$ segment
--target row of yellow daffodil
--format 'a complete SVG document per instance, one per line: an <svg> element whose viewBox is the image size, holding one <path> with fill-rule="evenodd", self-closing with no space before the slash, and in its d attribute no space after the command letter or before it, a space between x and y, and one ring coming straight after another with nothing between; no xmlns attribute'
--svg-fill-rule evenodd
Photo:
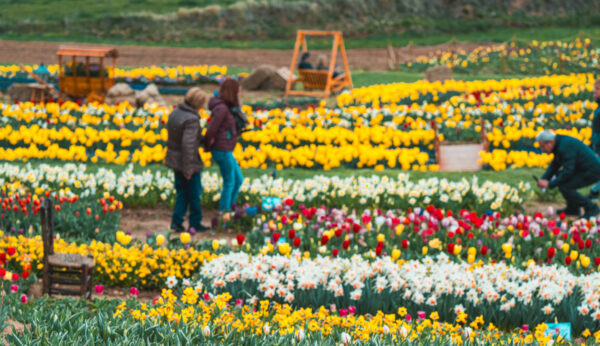
<svg viewBox="0 0 600 346"><path fill-rule="evenodd" d="M187 82L196 81L201 77L218 77L227 75L227 67L214 65L197 65L185 66L180 65L176 66L155 66L132 68L112 68L112 66L105 66L111 76L119 80L124 80L128 81L135 80L140 80L150 82L154 81L169 82ZM0 77L12 77L21 71L20 65L12 64L14 65L0 65ZM47 66L51 78L57 78L60 67L56 64L52 64ZM40 65L32 64L34 65L25 65L26 70L33 73Z"/></svg>
<svg viewBox="0 0 600 346"><path fill-rule="evenodd" d="M489 165L492 169L497 171L506 169L510 167L547 167L554 157L550 154L541 153L541 154L525 151L508 151L500 149L496 149L490 152L483 152L479 155L481 156L480 163L484 165Z"/></svg>
<svg viewBox="0 0 600 346"><path fill-rule="evenodd" d="M155 248L145 244L129 244L132 240L130 236L120 232L118 234L119 242L112 244L92 241L89 245L70 243L58 238L54 242L55 252L80 254L85 256L92 255L95 263L94 274L95 282L124 287L131 285L141 288L150 288L161 287L168 276L174 276L179 278L190 277L206 261L213 259L216 255L206 251L201 251L194 248L184 249L169 249L162 247ZM24 267L29 263L34 271L42 270L43 244L41 236L29 237L19 235L18 237L5 235L0 230L0 253L6 253L8 248L17 249L14 254L19 262L19 266ZM9 254L8 260L12 259Z"/></svg>
<svg viewBox="0 0 600 346"><path fill-rule="evenodd" d="M356 88L349 92L345 92L339 95L337 101L340 107L355 104L367 104L377 107L383 104L393 104L419 102L426 94L431 96L430 102L438 102L441 95L448 94L468 96L474 94L480 96L482 92L486 98L489 93L497 93L502 96L502 100L521 99L532 99L537 96L544 95L562 96L566 97L577 93L588 92L590 97L593 86L594 78L593 74L572 74L570 75L554 75L517 79L464 81L458 80L448 80L443 83L423 81L412 83L398 83L374 85L366 87Z"/></svg>
<svg viewBox="0 0 600 346"><path fill-rule="evenodd" d="M469 73L476 73L483 69L495 73L515 73L542 74L572 72L586 72L597 67L600 51L599 49L593 49L589 38L578 38L566 42L560 41L549 41L539 42L535 40L522 44L515 42L493 46L481 46L468 53L464 50L454 51L436 51L432 56L420 56L415 61L400 65L400 68L413 71L423 71L429 67L441 65L450 67L454 72Z"/></svg>
<svg viewBox="0 0 600 346"><path fill-rule="evenodd" d="M202 287L187 287L178 298L171 290L165 289L152 306L130 300L121 304L116 308L115 317L159 324L170 323L181 326L189 326L203 336L202 340L208 343L226 339L229 343L235 343L250 337L268 340L276 340L280 343L313 342L319 343L328 342L345 345L357 343L378 342L393 344L413 343L438 345L471 343L484 344L500 343L505 344L537 344L562 343L566 341L560 337L554 337L546 333L547 325L541 323L530 332L526 328L510 333L501 332L490 322L486 327L483 315L469 321L467 313L459 313L454 323L440 322L438 313L434 311L427 316L425 312L408 311L403 307L399 307L397 314L385 314L381 311L371 316L355 315L353 308L321 307L319 309L303 308L294 309L288 305L250 299L248 305L239 300L234 302L230 293L223 293L214 297L209 294L202 294ZM600 341L600 331L594 333L595 342ZM593 334L586 329L582 335L589 337ZM412 318L411 313L418 315Z"/></svg>

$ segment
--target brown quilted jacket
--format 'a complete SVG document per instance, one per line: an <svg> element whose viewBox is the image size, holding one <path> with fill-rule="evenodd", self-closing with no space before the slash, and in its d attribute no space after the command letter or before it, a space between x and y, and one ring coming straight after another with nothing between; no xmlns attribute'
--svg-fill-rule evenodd
<svg viewBox="0 0 600 346"><path fill-rule="evenodd" d="M167 151L165 161L166 166L187 175L195 173L201 172L204 167L199 155L199 147L202 141L199 113L187 105L182 102L173 110L169 116L167 124L168 137L167 146Z"/></svg>

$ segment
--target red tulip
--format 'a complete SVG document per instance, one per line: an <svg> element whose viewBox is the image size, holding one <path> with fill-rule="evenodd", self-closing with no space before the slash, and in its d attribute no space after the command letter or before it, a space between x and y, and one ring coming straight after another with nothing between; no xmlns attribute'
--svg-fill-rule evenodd
<svg viewBox="0 0 600 346"><path fill-rule="evenodd" d="M353 226L353 231L354 233L358 233L361 229L361 226L358 224L354 223Z"/></svg>
<svg viewBox="0 0 600 346"><path fill-rule="evenodd" d="M3 278L6 274L6 270L4 268L0 268L0 278Z"/></svg>
<svg viewBox="0 0 600 346"><path fill-rule="evenodd" d="M290 198L289 198L285 200L285 204L288 206L292 206L294 204L294 200Z"/></svg>
<svg viewBox="0 0 600 346"><path fill-rule="evenodd" d="M600 266L600 257L595 257L594 262L596 266Z"/></svg>
<svg viewBox="0 0 600 346"><path fill-rule="evenodd" d="M571 257L569 256L568 255L565 259L565 263L568 265L570 265L572 261Z"/></svg>
<svg viewBox="0 0 600 346"><path fill-rule="evenodd" d="M294 247L296 247L296 248L300 246L301 244L301 239L299 238L294 238L293 243Z"/></svg>
<svg viewBox="0 0 600 346"><path fill-rule="evenodd" d="M242 234L238 234L236 237L237 242L240 246L244 243L245 239L245 236Z"/></svg>
<svg viewBox="0 0 600 346"><path fill-rule="evenodd" d="M6 263L6 254L4 253L0 253L0 265L2 265Z"/></svg>
<svg viewBox="0 0 600 346"><path fill-rule="evenodd" d="M453 243L449 243L447 246L447 251L452 254L454 250L455 244Z"/></svg>
<svg viewBox="0 0 600 346"><path fill-rule="evenodd" d="M290 239L294 239L296 236L296 231L293 229L289 229L288 232L288 238Z"/></svg>
<svg viewBox="0 0 600 346"><path fill-rule="evenodd" d="M402 248L404 248L404 249L408 248L409 244L409 241L407 239L403 239L401 243Z"/></svg>
<svg viewBox="0 0 600 346"><path fill-rule="evenodd" d="M560 220L564 220L566 218L566 214L563 212L561 212L559 216L560 218Z"/></svg>
<svg viewBox="0 0 600 346"><path fill-rule="evenodd" d="M349 248L350 242L349 240L344 240L342 243L342 247L345 251L346 250Z"/></svg>
<svg viewBox="0 0 600 346"><path fill-rule="evenodd" d="M584 241L580 239L578 242L578 247L581 251L582 250L585 248L585 243Z"/></svg>
<svg viewBox="0 0 600 346"><path fill-rule="evenodd" d="M587 248L591 248L592 244L592 241L589 239L587 239L585 243L585 247Z"/></svg>
<svg viewBox="0 0 600 346"><path fill-rule="evenodd" d="M332 256L334 257L338 257L337 256L339 252L340 251L336 248L334 248L332 252Z"/></svg>
<svg viewBox="0 0 600 346"><path fill-rule="evenodd" d="M549 259L551 259L555 256L556 252L556 249L554 247L550 247L547 252L547 255Z"/></svg>
<svg viewBox="0 0 600 346"><path fill-rule="evenodd" d="M321 245L326 245L328 243L329 239L330 238L326 235L323 235L321 239Z"/></svg>
<svg viewBox="0 0 600 346"><path fill-rule="evenodd" d="M376 256L380 256L382 252L383 248L381 248L377 247L376 250Z"/></svg>
<svg viewBox="0 0 600 346"><path fill-rule="evenodd" d="M341 229L337 228L335 232L335 234L337 237L341 237L342 235L343 234Z"/></svg>
<svg viewBox="0 0 600 346"><path fill-rule="evenodd" d="M560 232L560 228L553 228L553 229L552 231L555 236L558 236Z"/></svg>
<svg viewBox="0 0 600 346"><path fill-rule="evenodd" d="M30 273L28 273L30 272L26 270L22 272L21 277L25 279L27 279Z"/></svg>
<svg viewBox="0 0 600 346"><path fill-rule="evenodd" d="M447 235L448 237L449 238L453 238L454 236L454 232L450 231L450 233L449 231Z"/></svg>
<svg viewBox="0 0 600 346"><path fill-rule="evenodd" d="M273 243L277 243L280 238L280 233L276 232L274 232L272 236L273 242Z"/></svg>
<svg viewBox="0 0 600 346"><path fill-rule="evenodd" d="M488 247L484 245L484 247L483 245L480 251L481 255L485 256L488 252Z"/></svg>
<svg viewBox="0 0 600 346"><path fill-rule="evenodd" d="M7 254L10 256L12 256L16 253L16 249L13 247L9 247L7 250Z"/></svg>
<svg viewBox="0 0 600 346"><path fill-rule="evenodd" d="M19 275L17 273L13 273L12 276L12 280L14 281L18 281L19 279Z"/></svg>
<svg viewBox="0 0 600 346"><path fill-rule="evenodd" d="M26 304L28 302L28 298L24 293L20 298L21 302L24 304Z"/></svg>

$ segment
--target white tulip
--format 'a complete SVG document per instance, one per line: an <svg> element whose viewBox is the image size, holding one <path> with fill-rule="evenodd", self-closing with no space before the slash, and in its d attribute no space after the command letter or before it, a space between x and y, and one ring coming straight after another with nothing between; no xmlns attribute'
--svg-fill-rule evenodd
<svg viewBox="0 0 600 346"><path fill-rule="evenodd" d="M296 338L298 342L300 342L305 339L305 334L303 329L298 329L298 331L296 333Z"/></svg>
<svg viewBox="0 0 600 346"><path fill-rule="evenodd" d="M341 341L343 345L347 345L350 344L351 340L351 336L347 333L343 332L341 335Z"/></svg>

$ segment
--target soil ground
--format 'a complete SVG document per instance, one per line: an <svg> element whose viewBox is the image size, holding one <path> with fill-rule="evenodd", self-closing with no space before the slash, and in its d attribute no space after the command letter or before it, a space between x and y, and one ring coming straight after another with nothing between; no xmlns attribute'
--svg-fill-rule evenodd
<svg viewBox="0 0 600 346"><path fill-rule="evenodd" d="M121 213L121 219L120 228L125 232L129 231L134 239L145 241L148 233L157 234L167 232L173 232L169 230L172 213L172 209L165 207L163 208L147 208L123 209ZM192 240L199 241L205 240L222 239L229 241L236 237L237 233L227 230L218 232L212 231L197 233L192 236ZM218 211L205 209L203 212L203 224L209 227L212 218L218 216Z"/></svg>
<svg viewBox="0 0 600 346"><path fill-rule="evenodd" d="M120 44L117 48L119 52L118 66L144 66L165 64L172 65L196 65L200 64L219 65L254 68L262 64L271 64L277 66L290 66L293 50L245 49L194 48L130 46ZM0 62L13 63L36 64L42 62L49 64L57 61L56 52L59 46L65 46L72 45L85 46L87 44L55 42L38 42L0 41ZM359 69L369 71L383 71L388 70L388 50L384 48L374 49L353 49L347 50L349 64L352 69ZM395 48L395 52L398 62L406 62L414 60L416 57L433 53L439 50L447 50L451 48L449 43L437 45ZM462 42L454 44L454 49L469 51L477 47L494 45L493 43L479 42ZM315 61L318 54L330 54L330 51L318 50L312 51ZM105 45L95 44L90 46L96 47Z"/></svg>

